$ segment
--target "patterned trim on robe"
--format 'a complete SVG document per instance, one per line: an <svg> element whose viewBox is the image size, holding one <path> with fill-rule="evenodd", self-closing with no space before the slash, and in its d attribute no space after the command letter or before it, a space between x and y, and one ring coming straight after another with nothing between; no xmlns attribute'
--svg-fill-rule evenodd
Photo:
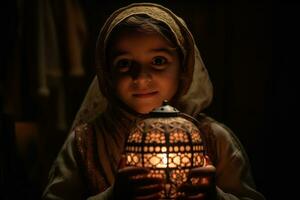
<svg viewBox="0 0 300 200"><path fill-rule="evenodd" d="M99 159L97 151L97 146L95 134L93 127L86 123L83 124L75 128L75 140L76 148L79 154L79 162L82 163L81 167L82 173L84 177L87 184L88 190L89 195L95 195L106 190L109 186L108 181L100 174L104 171L99 163Z"/></svg>

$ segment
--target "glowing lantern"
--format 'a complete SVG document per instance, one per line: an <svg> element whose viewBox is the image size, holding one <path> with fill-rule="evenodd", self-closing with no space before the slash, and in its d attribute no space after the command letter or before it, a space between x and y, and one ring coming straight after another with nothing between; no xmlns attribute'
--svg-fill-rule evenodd
<svg viewBox="0 0 300 200"><path fill-rule="evenodd" d="M189 170L196 167L201 167L206 165L204 139L201 132L192 121L197 122L194 118L180 112L176 109L168 105L166 101L165 101L163 106L155 109L142 119L137 122L130 132L125 148L127 160L126 162L127 166L131 166L144 167L150 169L149 175L153 177L162 177L165 181L165 186L162 195L163 199L175 199L178 194L176 190L179 185L187 181Z"/></svg>

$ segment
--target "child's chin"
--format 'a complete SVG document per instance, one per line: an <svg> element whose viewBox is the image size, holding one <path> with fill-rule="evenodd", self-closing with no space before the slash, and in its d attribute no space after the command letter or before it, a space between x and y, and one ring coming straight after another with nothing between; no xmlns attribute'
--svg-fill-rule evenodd
<svg viewBox="0 0 300 200"><path fill-rule="evenodd" d="M136 108L135 111L141 114L147 114L151 112L155 107L151 106L153 107L141 108Z"/></svg>
<svg viewBox="0 0 300 200"><path fill-rule="evenodd" d="M135 112L138 112L136 113L143 114L147 114L151 112L153 110L146 110L148 111L141 110L143 111L139 110Z"/></svg>
<svg viewBox="0 0 300 200"><path fill-rule="evenodd" d="M153 102L153 101L151 102L138 102L131 107L138 113L143 114L147 114L152 111L154 111L152 110L162 105L158 102Z"/></svg>

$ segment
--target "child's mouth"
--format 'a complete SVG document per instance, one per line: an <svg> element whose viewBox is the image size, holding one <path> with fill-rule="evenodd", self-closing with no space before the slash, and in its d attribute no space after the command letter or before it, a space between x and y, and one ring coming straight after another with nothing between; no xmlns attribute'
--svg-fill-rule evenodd
<svg viewBox="0 0 300 200"><path fill-rule="evenodd" d="M153 92L149 92L141 93L137 93L133 94L133 97L142 98L146 98L151 97L157 94L159 92L155 91Z"/></svg>

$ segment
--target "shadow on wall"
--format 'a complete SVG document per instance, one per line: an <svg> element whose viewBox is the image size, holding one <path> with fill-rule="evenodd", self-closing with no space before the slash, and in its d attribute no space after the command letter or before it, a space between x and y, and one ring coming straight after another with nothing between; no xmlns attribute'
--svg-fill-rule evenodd
<svg viewBox="0 0 300 200"><path fill-rule="evenodd" d="M40 199L40 188L38 188L39 179L37 181L39 174L37 173L39 169L37 165L36 152L37 148L34 146L38 143L31 141L31 137L28 138L24 135L22 135L26 137L17 139L16 134L15 121L9 116L1 113L0 120L0 167L1 172L0 176L1 180L1 191L0 199L4 200L19 199L31 200L32 199ZM22 133L29 133L27 128L19 132ZM25 148L27 149L20 149L17 147ZM22 123L22 128L25 128ZM20 140L25 139L24 142ZM19 124L17 129L20 128ZM26 156L32 156L29 158ZM30 142L27 144L25 143ZM23 146L26 145L27 147Z"/></svg>

